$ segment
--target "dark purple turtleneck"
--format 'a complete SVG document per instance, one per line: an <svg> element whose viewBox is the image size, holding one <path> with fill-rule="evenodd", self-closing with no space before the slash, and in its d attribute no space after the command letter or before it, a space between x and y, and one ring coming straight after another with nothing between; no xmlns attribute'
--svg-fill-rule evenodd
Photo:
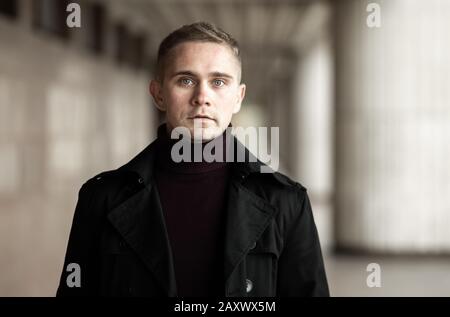
<svg viewBox="0 0 450 317"><path fill-rule="evenodd" d="M171 158L171 146L178 140L171 140L166 130L166 125L161 125L158 130L156 169L155 177L165 219L173 255L178 296L224 296L223 262L225 213L229 167L226 162L185 162L175 163Z"/></svg>

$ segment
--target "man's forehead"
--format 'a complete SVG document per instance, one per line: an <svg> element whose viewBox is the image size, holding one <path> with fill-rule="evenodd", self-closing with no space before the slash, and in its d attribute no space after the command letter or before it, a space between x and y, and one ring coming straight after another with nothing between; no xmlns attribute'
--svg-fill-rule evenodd
<svg viewBox="0 0 450 317"><path fill-rule="evenodd" d="M179 44L172 48L170 53L177 56L182 54L197 53L206 53L219 54L230 55L230 58L233 54L232 50L227 44L204 41L186 41L188 42L183 42Z"/></svg>
<svg viewBox="0 0 450 317"><path fill-rule="evenodd" d="M175 72L183 70L194 70L188 68L197 67L203 67L213 69L217 72L226 72L239 71L239 63L231 48L223 44L208 42L185 42L174 47L168 55L166 67L172 71L170 72Z"/></svg>

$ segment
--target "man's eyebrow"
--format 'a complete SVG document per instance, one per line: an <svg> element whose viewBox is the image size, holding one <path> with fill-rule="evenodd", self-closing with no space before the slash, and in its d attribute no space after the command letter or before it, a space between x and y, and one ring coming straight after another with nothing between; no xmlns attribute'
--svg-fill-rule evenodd
<svg viewBox="0 0 450 317"><path fill-rule="evenodd" d="M226 73L220 72L213 72L208 75L211 77L222 77L231 79L235 78L233 76Z"/></svg>
<svg viewBox="0 0 450 317"><path fill-rule="evenodd" d="M173 73L171 77L173 77L183 75L196 77L197 75L194 73L190 71L179 71L174 73Z"/></svg>
<svg viewBox="0 0 450 317"><path fill-rule="evenodd" d="M183 71L180 71L173 73L171 77L180 76L184 75L185 76L199 77L198 76L195 72L189 71L181 70ZM209 77L221 77L226 78L233 79L235 78L231 75L226 73L220 72L211 72L210 74L209 72Z"/></svg>

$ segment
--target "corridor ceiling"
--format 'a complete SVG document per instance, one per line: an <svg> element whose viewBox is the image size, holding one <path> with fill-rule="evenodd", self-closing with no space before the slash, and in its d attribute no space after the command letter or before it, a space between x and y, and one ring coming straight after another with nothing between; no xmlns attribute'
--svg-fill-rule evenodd
<svg viewBox="0 0 450 317"><path fill-rule="evenodd" d="M265 90L270 78L288 76L292 66L292 62L297 58L302 46L309 41L313 33L317 33L317 29L322 27L327 18L328 12L327 1L317 0L130 0L126 1L106 0L111 8L137 28L146 30L150 44L148 48L150 54L155 54L160 41L169 33L180 26L198 21L207 21L216 24L237 39L241 47L243 62L243 80L252 83L248 89L254 97L262 94Z"/></svg>

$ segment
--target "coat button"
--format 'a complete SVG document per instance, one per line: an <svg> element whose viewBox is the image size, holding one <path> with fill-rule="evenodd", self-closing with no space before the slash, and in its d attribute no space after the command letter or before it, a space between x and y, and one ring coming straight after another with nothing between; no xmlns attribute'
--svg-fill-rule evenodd
<svg viewBox="0 0 450 317"><path fill-rule="evenodd" d="M255 248L256 246L256 242L255 242L251 245L250 250L251 250Z"/></svg>
<svg viewBox="0 0 450 317"><path fill-rule="evenodd" d="M138 183L142 184L143 182L143 178L141 177L138 179Z"/></svg>
<svg viewBox="0 0 450 317"><path fill-rule="evenodd" d="M253 283L250 279L246 279L246 291L247 293L251 292L251 291L253 288Z"/></svg>

